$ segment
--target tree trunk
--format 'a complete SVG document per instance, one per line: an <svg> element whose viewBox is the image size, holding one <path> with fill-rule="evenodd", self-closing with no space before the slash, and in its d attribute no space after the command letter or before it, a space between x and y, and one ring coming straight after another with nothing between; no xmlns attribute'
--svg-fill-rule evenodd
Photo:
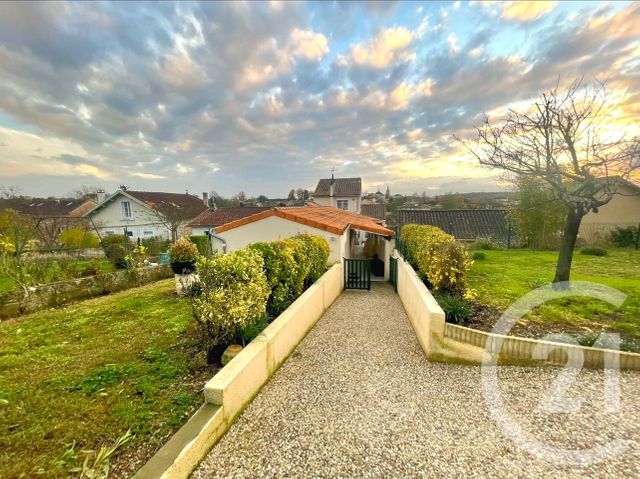
<svg viewBox="0 0 640 479"><path fill-rule="evenodd" d="M568 211L561 243L554 281L554 283L565 281L569 281L574 249L576 242L579 229L584 213L581 208L574 205L570 205Z"/></svg>

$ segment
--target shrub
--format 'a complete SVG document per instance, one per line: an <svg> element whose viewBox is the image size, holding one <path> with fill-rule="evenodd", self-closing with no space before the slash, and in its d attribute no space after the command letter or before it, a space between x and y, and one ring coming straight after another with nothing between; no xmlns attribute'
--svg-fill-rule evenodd
<svg viewBox="0 0 640 479"><path fill-rule="evenodd" d="M153 237L141 239L140 244L145 247L146 247L147 251L150 256L158 256L162 253L168 251L170 241L161 237L155 236Z"/></svg>
<svg viewBox="0 0 640 479"><path fill-rule="evenodd" d="M169 251L170 261L173 263L183 263L194 262L198 257L198 250L197 246L186 238L181 238L169 247Z"/></svg>
<svg viewBox="0 0 640 479"><path fill-rule="evenodd" d="M437 227L421 225L405 225L402 229L402 238L405 242L409 262L416 267L419 273L435 291L450 292L460 292L464 290L465 277L471 265L471 260L465 247L459 243L455 241L454 237L445 233Z"/></svg>
<svg viewBox="0 0 640 479"><path fill-rule="evenodd" d="M189 241L190 241L196 245L199 254L203 256L211 256L212 252L211 243L209 237L205 235L193 235L188 237Z"/></svg>
<svg viewBox="0 0 640 479"><path fill-rule="evenodd" d="M247 248L211 258L199 258L198 268L202 293L198 296L193 297L193 311L200 333L202 344L207 353L208 362L212 363L219 348L235 338L240 332L265 314L269 288L264 271L264 261L256 251Z"/></svg>
<svg viewBox="0 0 640 479"><path fill-rule="evenodd" d="M479 239L469 245L468 250L501 250L502 248L500 245L488 239Z"/></svg>
<svg viewBox="0 0 640 479"><path fill-rule="evenodd" d="M458 295L446 294L439 294L435 297L445 314L445 320L450 323L461 324L468 322L472 315L473 311L471 307L467 301Z"/></svg>
<svg viewBox="0 0 640 479"><path fill-rule="evenodd" d="M283 311L301 294L305 287L316 281L325 271L329 253L329 245L324 238L314 235L301 235L282 241L252 244L249 248L259 253L263 257L265 274L271 290L267 305L267 311L271 317L275 317Z"/></svg>
<svg viewBox="0 0 640 479"><path fill-rule="evenodd" d="M125 237L122 235L109 235L102 238L101 244L106 256L116 268L123 269L127 267L125 259L126 254L125 241Z"/></svg>
<svg viewBox="0 0 640 479"><path fill-rule="evenodd" d="M64 230L60 233L59 238L63 246L70 249L96 248L100 245L99 238L93 233L83 228L77 227Z"/></svg>
<svg viewBox="0 0 640 479"><path fill-rule="evenodd" d="M609 240L611 244L617 247L628 247L635 246L638 236L640 233L638 227L633 226L629 226L624 228L618 227L611 231Z"/></svg>
<svg viewBox="0 0 640 479"><path fill-rule="evenodd" d="M239 344L245 345L249 343L259 335L269 324L268 319L265 314L262 316L257 318L255 321L251 322L244 326L240 327L238 334L234 341Z"/></svg>
<svg viewBox="0 0 640 479"><path fill-rule="evenodd" d="M607 255L607 251L605 249L597 247L587 247L580 250L581 254L587 255L598 256L605 256Z"/></svg>
<svg viewBox="0 0 640 479"><path fill-rule="evenodd" d="M486 254L482 251L474 251L471 256L473 260L485 260L486 258Z"/></svg>

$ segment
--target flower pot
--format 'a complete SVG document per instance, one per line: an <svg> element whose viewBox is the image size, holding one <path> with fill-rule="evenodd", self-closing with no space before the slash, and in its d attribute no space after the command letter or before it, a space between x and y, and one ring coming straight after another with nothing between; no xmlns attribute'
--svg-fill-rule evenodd
<svg viewBox="0 0 640 479"><path fill-rule="evenodd" d="M233 344L227 347L222 355L221 362L223 366L227 364L243 349L241 345Z"/></svg>
<svg viewBox="0 0 640 479"><path fill-rule="evenodd" d="M191 261L179 262L171 262L170 265L175 275L181 275L190 274L194 272L196 268L195 264L195 260Z"/></svg>

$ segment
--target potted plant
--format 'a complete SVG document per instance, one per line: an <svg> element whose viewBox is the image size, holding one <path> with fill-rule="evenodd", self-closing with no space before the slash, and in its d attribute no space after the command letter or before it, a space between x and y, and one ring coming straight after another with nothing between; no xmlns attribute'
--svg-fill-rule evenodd
<svg viewBox="0 0 640 479"><path fill-rule="evenodd" d="M192 274L195 270L195 265L198 255L197 246L186 238L182 238L169 247L170 266L175 274Z"/></svg>
<svg viewBox="0 0 640 479"><path fill-rule="evenodd" d="M196 261L198 257L198 253L197 246L186 238L182 238L169 247L170 264L175 276L177 294L184 295L189 294L194 284L198 279L194 273L196 269Z"/></svg>

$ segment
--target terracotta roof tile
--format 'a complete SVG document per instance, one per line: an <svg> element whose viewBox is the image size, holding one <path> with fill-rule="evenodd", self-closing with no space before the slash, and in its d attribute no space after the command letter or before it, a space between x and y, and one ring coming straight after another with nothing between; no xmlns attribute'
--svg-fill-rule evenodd
<svg viewBox="0 0 640 479"><path fill-rule="evenodd" d="M377 219L382 220L386 220L386 205L379 203L370 203L366 204L361 204L361 214Z"/></svg>
<svg viewBox="0 0 640 479"><path fill-rule="evenodd" d="M386 236L395 236L394 231L378 224L372 218L333 207L323 206L316 206L312 207L295 207L289 208L281 207L261 212L226 224L214 229L216 233L221 233L271 216L275 216L329 232L340 235L350 226L356 229Z"/></svg>
<svg viewBox="0 0 640 479"><path fill-rule="evenodd" d="M214 228L233 221L264 211L272 209L268 207L259 207L247 206L245 207L223 207L215 209L216 210L210 209L201 213L189 223L189 226L206 227L212 227Z"/></svg>
<svg viewBox="0 0 640 479"><path fill-rule="evenodd" d="M361 178L335 178L334 181L335 187L334 192L334 196L361 196L362 188L362 183ZM322 197L330 195L330 185L331 179L321 179L318 184L313 194L314 197Z"/></svg>

